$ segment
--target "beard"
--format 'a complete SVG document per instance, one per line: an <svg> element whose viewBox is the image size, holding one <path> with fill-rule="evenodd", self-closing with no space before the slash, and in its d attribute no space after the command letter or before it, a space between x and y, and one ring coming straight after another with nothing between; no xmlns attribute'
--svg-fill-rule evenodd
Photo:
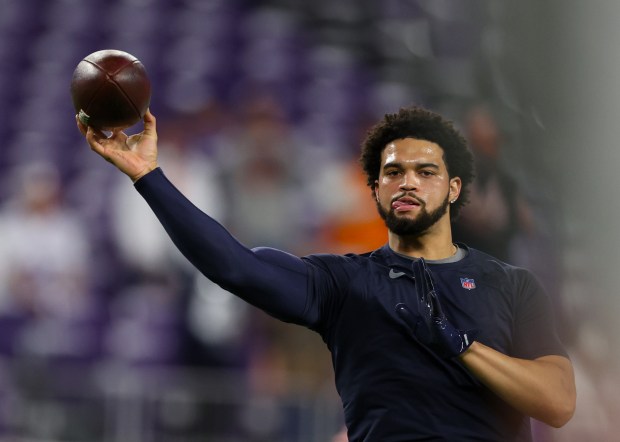
<svg viewBox="0 0 620 442"><path fill-rule="evenodd" d="M385 210L378 201L376 202L378 211L385 224L390 231L400 236L419 236L426 232L431 227L439 221L447 212L449 205L449 195L447 194L445 199L435 210L427 211L425 202L417 199L421 204L421 208L418 216L412 219L410 218L396 216L394 209L390 207L389 211Z"/></svg>

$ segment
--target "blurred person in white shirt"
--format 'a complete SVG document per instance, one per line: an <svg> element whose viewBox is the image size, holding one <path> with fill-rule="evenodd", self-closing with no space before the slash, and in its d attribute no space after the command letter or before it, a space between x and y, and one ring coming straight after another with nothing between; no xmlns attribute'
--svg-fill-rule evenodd
<svg viewBox="0 0 620 442"><path fill-rule="evenodd" d="M91 260L89 236L81 218L64 204L62 198L62 185L58 169L54 164L47 162L34 162L15 168L14 178L10 184L12 191L10 196L0 209L0 316L21 316L29 321L15 345L27 353L46 354L62 354L88 351L87 335L71 333L65 325L93 317L95 304L90 288Z"/></svg>

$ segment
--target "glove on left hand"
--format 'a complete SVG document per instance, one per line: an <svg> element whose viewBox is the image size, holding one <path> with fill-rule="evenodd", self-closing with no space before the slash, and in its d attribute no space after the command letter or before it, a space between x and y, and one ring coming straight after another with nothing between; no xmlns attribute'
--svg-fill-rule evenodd
<svg viewBox="0 0 620 442"><path fill-rule="evenodd" d="M405 321L415 338L423 344L433 349L444 356L449 357L457 356L464 352L473 342L475 333L471 331L464 332L459 330L452 325L445 315L434 287L432 274L428 268L424 259L420 258L413 263L413 268L418 306L419 316L411 312L405 303L396 304L396 313Z"/></svg>

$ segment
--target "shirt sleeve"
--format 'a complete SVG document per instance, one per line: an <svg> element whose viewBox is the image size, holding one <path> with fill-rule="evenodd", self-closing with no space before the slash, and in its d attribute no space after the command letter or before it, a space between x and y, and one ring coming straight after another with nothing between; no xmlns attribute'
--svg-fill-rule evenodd
<svg viewBox="0 0 620 442"><path fill-rule="evenodd" d="M308 302L308 273L306 265L302 259L283 251L269 248L261 248L249 249L236 240L223 226L196 207L166 178L162 170L158 168L143 177L135 183L135 187L149 205L178 249L205 276L225 289L273 316L284 321L310 326L317 320L318 310Z"/></svg>
<svg viewBox="0 0 620 442"><path fill-rule="evenodd" d="M557 333L555 315L552 301L538 279L530 272L520 268L515 275L519 287L514 329L514 335L513 344L514 356L527 359L533 359L548 355L558 355L568 357L567 353Z"/></svg>

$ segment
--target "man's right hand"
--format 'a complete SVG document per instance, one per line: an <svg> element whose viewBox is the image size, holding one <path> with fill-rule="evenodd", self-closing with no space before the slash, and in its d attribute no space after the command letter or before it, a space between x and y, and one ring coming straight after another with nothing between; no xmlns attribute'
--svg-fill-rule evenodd
<svg viewBox="0 0 620 442"><path fill-rule="evenodd" d="M157 158L157 142L156 119L148 110L144 117L144 130L140 133L128 136L122 129L115 129L109 137L100 130L85 125L76 117L77 127L85 137L92 150L113 164L135 182L143 176L158 167Z"/></svg>

